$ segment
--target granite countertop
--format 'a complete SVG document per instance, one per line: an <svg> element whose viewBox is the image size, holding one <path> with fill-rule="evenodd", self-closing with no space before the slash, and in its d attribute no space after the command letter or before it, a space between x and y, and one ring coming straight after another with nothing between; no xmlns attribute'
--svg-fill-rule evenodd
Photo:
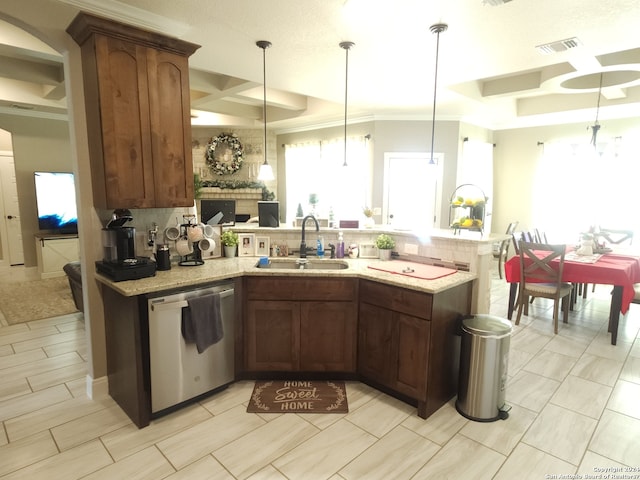
<svg viewBox="0 0 640 480"><path fill-rule="evenodd" d="M375 259L341 259L331 260L327 259L319 261L343 261L349 264L348 268L339 270L299 270L295 268L287 269L264 269L256 268L259 257L246 257L226 258L207 259L203 265L190 267L174 265L167 271L157 271L155 276L141 279L115 282L100 274L96 274L96 280L125 296L134 296L185 287L197 286L205 283L244 276L291 276L314 277L355 278L366 279L423 292L435 294L461 284L474 280L477 276L473 273L460 271L434 280L425 280L373 269L368 266L383 266L390 263Z"/></svg>

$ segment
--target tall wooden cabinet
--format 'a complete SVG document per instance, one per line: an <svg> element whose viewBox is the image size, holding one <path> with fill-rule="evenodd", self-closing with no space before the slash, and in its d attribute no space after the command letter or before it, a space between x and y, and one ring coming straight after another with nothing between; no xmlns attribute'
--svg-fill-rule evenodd
<svg viewBox="0 0 640 480"><path fill-rule="evenodd" d="M90 15L81 12L66 30L81 47L94 198L95 205L100 208L168 208L194 205L193 165L191 153L190 98L189 89L188 58L199 46Z"/></svg>

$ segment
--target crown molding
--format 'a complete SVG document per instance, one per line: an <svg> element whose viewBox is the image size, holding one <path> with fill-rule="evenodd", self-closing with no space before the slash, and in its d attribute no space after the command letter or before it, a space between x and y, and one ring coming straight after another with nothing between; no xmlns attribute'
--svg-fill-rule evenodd
<svg viewBox="0 0 640 480"><path fill-rule="evenodd" d="M178 38L182 38L192 27L184 23L176 21L166 17L131 6L116 0L57 0L57 1L77 8L82 11L107 18L116 21Z"/></svg>

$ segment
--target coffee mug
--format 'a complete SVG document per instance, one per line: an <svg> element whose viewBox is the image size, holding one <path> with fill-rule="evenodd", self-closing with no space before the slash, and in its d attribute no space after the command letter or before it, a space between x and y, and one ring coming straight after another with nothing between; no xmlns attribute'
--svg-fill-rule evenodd
<svg viewBox="0 0 640 480"><path fill-rule="evenodd" d="M204 237L203 230L200 226L194 225L190 225L192 226L187 227L187 236L189 241L193 242L197 242L203 239Z"/></svg>
<svg viewBox="0 0 640 480"><path fill-rule="evenodd" d="M180 235L180 231L178 227L174 226L172 226L166 228L164 234L166 239L169 240L174 241L178 239Z"/></svg>
<svg viewBox="0 0 640 480"><path fill-rule="evenodd" d="M211 238L214 236L215 232L215 228L211 225L201 223L199 225L202 229L205 237L207 238Z"/></svg>
<svg viewBox="0 0 640 480"><path fill-rule="evenodd" d="M209 252L216 248L216 243L213 239L205 238L201 240L200 240L198 244L201 251L204 252Z"/></svg>
<svg viewBox="0 0 640 480"><path fill-rule="evenodd" d="M192 253L193 253L193 246L191 242L186 238L182 238L176 241L176 249L180 256L186 256Z"/></svg>

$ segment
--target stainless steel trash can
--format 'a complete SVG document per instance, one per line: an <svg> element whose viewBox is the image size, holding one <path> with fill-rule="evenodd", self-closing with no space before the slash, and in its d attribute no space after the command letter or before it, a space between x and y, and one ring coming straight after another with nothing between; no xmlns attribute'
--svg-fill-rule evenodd
<svg viewBox="0 0 640 480"><path fill-rule="evenodd" d="M510 407L505 405L505 396L510 339L512 328L510 321L494 316L488 315L476 315L462 320L461 334L462 338L461 345L458 396L456 402L456 408L461 415L475 421L488 422L507 418Z"/></svg>

